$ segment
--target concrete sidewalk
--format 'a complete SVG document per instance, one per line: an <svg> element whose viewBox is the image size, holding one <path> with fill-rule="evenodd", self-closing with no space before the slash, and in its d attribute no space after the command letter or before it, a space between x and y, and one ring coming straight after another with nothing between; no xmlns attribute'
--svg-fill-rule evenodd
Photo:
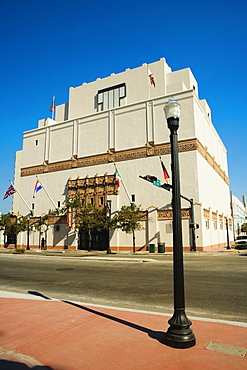
<svg viewBox="0 0 247 370"><path fill-rule="evenodd" d="M115 261L119 260L123 261L138 260L142 259L146 262L163 261L167 256L172 257L173 253L172 252L158 253L149 253L148 251L132 253L132 252L107 253L106 251L93 251L89 252L84 250L78 250L74 251L70 250L26 250L25 253L26 256L38 256L66 258L84 258L88 260L93 260L97 259L111 261ZM238 254L245 255L247 254L247 250L228 249L224 247L225 248L206 250L208 251L197 251L195 252L191 251L182 253L185 256L206 256L210 255L213 256ZM4 249L0 248L0 254L10 255L14 253L14 249Z"/></svg>
<svg viewBox="0 0 247 370"><path fill-rule="evenodd" d="M247 369L247 363L246 351L247 345L247 323L214 322L206 319L191 318L193 323L192 328L196 336L197 344L191 349L175 349L168 347L162 343L170 316L147 312L88 305L76 302L53 300L38 294L19 294L0 291L1 316L0 339L0 369L42 369L65 370L95 369L99 370L138 369L146 370L153 369L184 369Z"/></svg>

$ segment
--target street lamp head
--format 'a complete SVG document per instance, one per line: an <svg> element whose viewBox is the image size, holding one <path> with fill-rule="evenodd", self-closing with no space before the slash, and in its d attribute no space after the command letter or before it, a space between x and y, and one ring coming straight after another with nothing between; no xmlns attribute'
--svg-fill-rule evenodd
<svg viewBox="0 0 247 370"><path fill-rule="evenodd" d="M179 103L172 97L171 96L165 104L164 109L166 119L173 118L178 118L180 117L180 113L181 107Z"/></svg>

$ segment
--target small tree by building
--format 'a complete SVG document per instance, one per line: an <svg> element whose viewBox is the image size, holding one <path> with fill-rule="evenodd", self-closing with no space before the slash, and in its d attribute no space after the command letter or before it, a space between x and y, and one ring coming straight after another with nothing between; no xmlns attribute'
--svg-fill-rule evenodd
<svg viewBox="0 0 247 370"><path fill-rule="evenodd" d="M45 245L47 240L47 232L54 224L52 221L52 216L60 216L63 211L59 209L55 209L55 210L50 209L47 213L43 213L42 215L35 217L30 218L30 224L34 229L34 230L39 232L40 236L39 238L39 242L41 246L41 249L45 249Z"/></svg>
<svg viewBox="0 0 247 370"><path fill-rule="evenodd" d="M15 215L11 213L7 213L0 216L0 230L4 230L4 235L8 237L13 236L14 236L15 249L16 247L17 249L17 237L19 233L27 230L28 226L28 218L27 216L23 216Z"/></svg>
<svg viewBox="0 0 247 370"><path fill-rule="evenodd" d="M144 229L144 228L141 223L142 213L141 206L137 206L136 204L132 203L128 206L122 206L119 212L112 218L110 227L113 229L119 229L129 234L132 234L132 239L133 251L135 254L135 232Z"/></svg>
<svg viewBox="0 0 247 370"><path fill-rule="evenodd" d="M65 210L71 209L73 215L74 227L77 231L81 230L81 229L88 233L88 250L91 251L92 245L92 231L94 230L101 231L108 228L108 221L106 215L106 208L99 208L94 205L90 203L86 203L84 199L81 199L79 195L78 196L65 202Z"/></svg>

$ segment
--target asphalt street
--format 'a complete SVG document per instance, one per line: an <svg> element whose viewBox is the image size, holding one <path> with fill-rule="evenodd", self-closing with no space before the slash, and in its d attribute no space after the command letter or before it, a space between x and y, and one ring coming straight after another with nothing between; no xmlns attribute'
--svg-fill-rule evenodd
<svg viewBox="0 0 247 370"><path fill-rule="evenodd" d="M12 291L33 294L40 294L48 298L64 299L94 304L129 308L170 314L173 310L173 281L172 256L166 254L158 258L150 256L126 256L123 260L113 256L105 257L85 257L45 256L4 254L0 253L0 281L2 290ZM192 254L184 256L186 304L186 311L188 315L243 322L247 322L246 303L246 281L247 273L246 262L247 256L243 254L211 255Z"/></svg>

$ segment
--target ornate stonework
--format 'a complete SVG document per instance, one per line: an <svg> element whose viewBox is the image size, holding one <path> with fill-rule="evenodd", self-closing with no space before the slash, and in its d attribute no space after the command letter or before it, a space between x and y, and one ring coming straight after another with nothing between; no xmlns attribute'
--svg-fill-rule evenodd
<svg viewBox="0 0 247 370"><path fill-rule="evenodd" d="M104 176L100 176L99 177L97 173L94 177L89 177L73 179L70 178L68 181L68 198L75 198L79 194L81 198L86 200L86 201L94 204L97 206L106 205L107 195L118 195L119 190L116 181L116 174L110 175L106 173Z"/></svg>
<svg viewBox="0 0 247 370"><path fill-rule="evenodd" d="M48 217L47 223L48 225L63 224L67 224L67 220L66 215L58 216L57 216L52 215ZM29 225L31 226L35 226L35 225L40 219L40 217L30 217Z"/></svg>
<svg viewBox="0 0 247 370"><path fill-rule="evenodd" d="M74 168L88 167L97 165L130 160L144 158L152 156L158 156L170 154L171 150L170 147L170 143L154 144L154 142L150 141L143 147L129 149L127 150L117 151L113 148L109 149L107 153L88 157L79 158L75 155L69 160L53 163L49 163L46 161L41 165L23 168L21 170L21 177L51 172L62 171ZM225 173L215 161L215 158L209 154L207 148L202 145L199 140L194 138L195 139L182 140L178 142L178 148L179 152L198 151L215 170L229 186L229 180Z"/></svg>
<svg viewBox="0 0 247 370"><path fill-rule="evenodd" d="M217 221L217 213L213 212L212 213L212 219L213 221Z"/></svg>
<svg viewBox="0 0 247 370"><path fill-rule="evenodd" d="M173 214L172 209L169 209L165 210L158 210L158 218L157 216L158 221L167 220L172 220L173 218ZM185 208L181 210L182 219L190 219L190 210L189 208Z"/></svg>

